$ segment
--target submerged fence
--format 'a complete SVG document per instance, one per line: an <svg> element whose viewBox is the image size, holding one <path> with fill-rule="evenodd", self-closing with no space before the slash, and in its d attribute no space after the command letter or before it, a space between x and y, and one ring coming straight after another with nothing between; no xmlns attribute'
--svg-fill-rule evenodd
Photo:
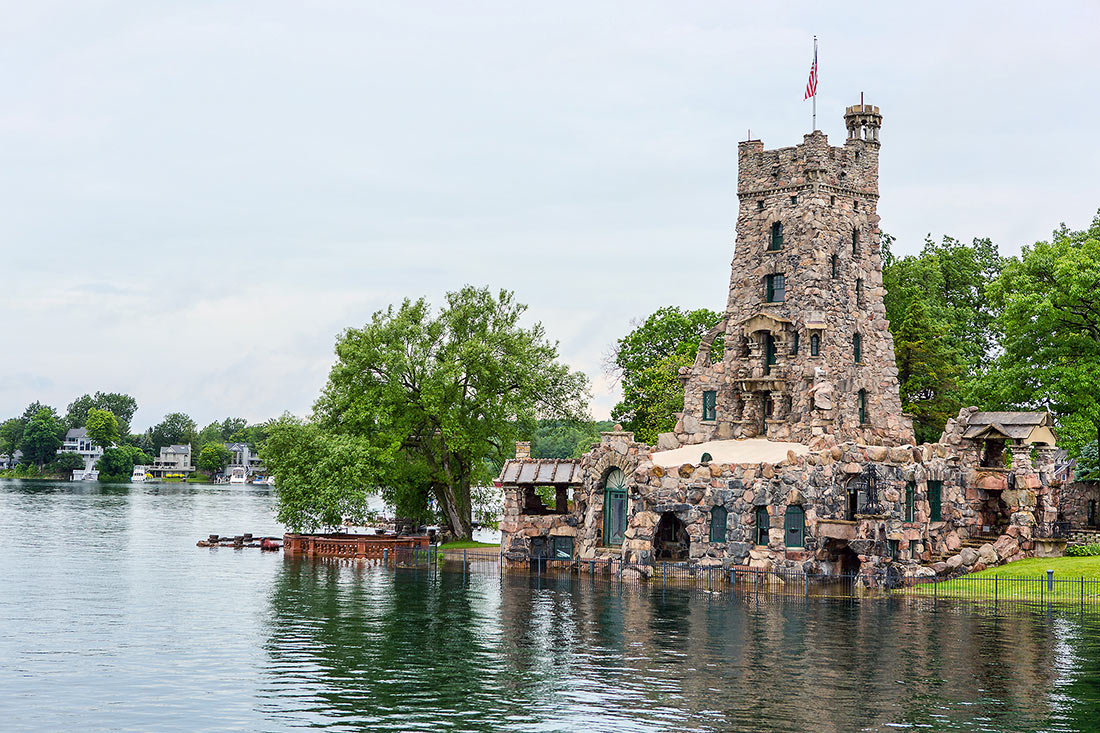
<svg viewBox="0 0 1100 733"><path fill-rule="evenodd" d="M633 564L614 557L584 560L541 558L518 562L497 551L472 549L441 551L436 545L424 548L395 548L372 562L392 569L413 568L483 575L527 575L535 577L574 577L598 582L673 587L723 593L815 598L916 597L935 601L957 599L998 604L1016 602L1087 606L1100 605L1100 579L1058 577L1051 570L1042 578L1023 578L992 576L963 576L950 579L934 578L908 579L891 587L881 584L869 585L865 576L858 574L814 574L793 570L752 568L740 566L726 567L695 561L669 561L646 565Z"/></svg>

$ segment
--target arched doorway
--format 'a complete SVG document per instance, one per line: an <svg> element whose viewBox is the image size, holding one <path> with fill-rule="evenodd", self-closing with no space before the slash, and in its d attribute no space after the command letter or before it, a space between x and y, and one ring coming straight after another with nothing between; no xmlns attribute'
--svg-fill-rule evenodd
<svg viewBox="0 0 1100 733"><path fill-rule="evenodd" d="M685 524L672 512L665 512L659 520L654 537L654 555L657 560L688 560L690 540Z"/></svg>
<svg viewBox="0 0 1100 733"><path fill-rule="evenodd" d="M627 522L627 501L626 478L625 473L616 467L608 473L604 480L604 545L621 545L624 539Z"/></svg>

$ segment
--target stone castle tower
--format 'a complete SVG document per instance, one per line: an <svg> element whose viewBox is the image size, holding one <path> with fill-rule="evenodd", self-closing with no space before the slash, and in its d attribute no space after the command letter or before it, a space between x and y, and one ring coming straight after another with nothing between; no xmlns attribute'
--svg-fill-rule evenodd
<svg viewBox="0 0 1100 733"><path fill-rule="evenodd" d="M697 443L718 439L759 437L818 446L848 441L895 446L913 442L911 419L902 414L892 339L885 316L877 208L881 115L877 107L861 104L848 107L844 115L848 136L842 147L832 147L820 130L806 135L801 145L767 151L759 139L741 142L738 153L738 217L728 303L724 319L704 338L693 367L680 370L685 386L685 406L676 426L677 443ZM711 359L712 346L720 335L724 351L720 361Z"/></svg>

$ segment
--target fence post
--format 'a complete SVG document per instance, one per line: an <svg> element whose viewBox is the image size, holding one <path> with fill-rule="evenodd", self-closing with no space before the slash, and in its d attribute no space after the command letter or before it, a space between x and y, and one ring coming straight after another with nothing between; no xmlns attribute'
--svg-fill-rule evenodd
<svg viewBox="0 0 1100 733"><path fill-rule="evenodd" d="M1081 611L1084 612L1084 596L1085 580L1084 576L1079 577L1080 585L1080 601Z"/></svg>
<svg viewBox="0 0 1100 733"><path fill-rule="evenodd" d="M994 575L994 598L995 606L997 605L998 597L999 577Z"/></svg>
<svg viewBox="0 0 1100 733"><path fill-rule="evenodd" d="M1054 569L1046 569L1047 581L1047 590L1053 592L1054 588L1053 585L1053 581Z"/></svg>

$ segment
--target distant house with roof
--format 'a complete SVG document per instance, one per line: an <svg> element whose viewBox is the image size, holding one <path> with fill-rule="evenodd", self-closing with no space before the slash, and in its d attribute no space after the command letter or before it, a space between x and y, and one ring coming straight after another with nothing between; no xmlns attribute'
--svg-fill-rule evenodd
<svg viewBox="0 0 1100 733"><path fill-rule="evenodd" d="M226 447L230 453L230 459L225 470L226 475L231 475L234 469L243 469L245 476L254 475L261 475L267 472L258 454L254 452L247 443L226 443Z"/></svg>
<svg viewBox="0 0 1100 733"><path fill-rule="evenodd" d="M96 473L96 464L103 455L104 449L92 441L88 435L85 427L71 429L67 431L63 444L58 450L58 454L65 453L72 453L80 456L84 461L84 468L73 472L73 480L80 480L90 473Z"/></svg>
<svg viewBox="0 0 1100 733"><path fill-rule="evenodd" d="M173 445L162 447L158 456L147 470L155 478L178 477L185 478L196 470L191 461L191 444L184 445Z"/></svg>
<svg viewBox="0 0 1100 733"><path fill-rule="evenodd" d="M6 454L0 454L0 470L6 470L16 468L22 460L23 454L22 450L16 450L12 455Z"/></svg>

